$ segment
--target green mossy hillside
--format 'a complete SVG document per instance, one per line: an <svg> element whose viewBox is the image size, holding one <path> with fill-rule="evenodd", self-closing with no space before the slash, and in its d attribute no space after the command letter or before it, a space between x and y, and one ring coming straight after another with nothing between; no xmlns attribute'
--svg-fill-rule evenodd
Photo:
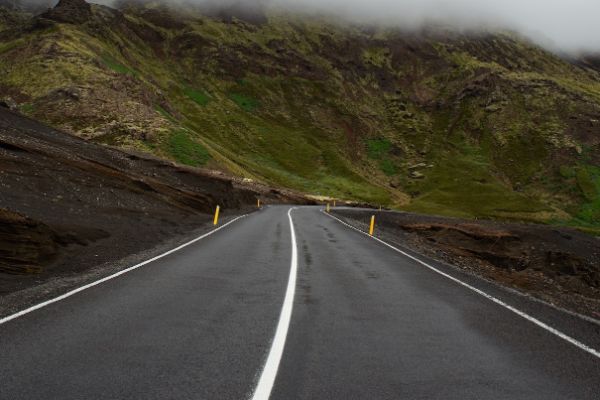
<svg viewBox="0 0 600 400"><path fill-rule="evenodd" d="M239 175L320 195L358 200L421 212L472 217L549 221L595 229L600 226L600 72L561 58L509 33L468 34L432 29L415 34L387 28L376 29L327 22L324 18L293 16L270 10L258 18L240 14L209 16L199 10L170 8L153 3L139 5L129 4L120 10L94 5L88 22L62 23L23 18L2 20L0 39L0 87L17 102L23 112L90 140L151 152L187 165L220 168Z"/></svg>

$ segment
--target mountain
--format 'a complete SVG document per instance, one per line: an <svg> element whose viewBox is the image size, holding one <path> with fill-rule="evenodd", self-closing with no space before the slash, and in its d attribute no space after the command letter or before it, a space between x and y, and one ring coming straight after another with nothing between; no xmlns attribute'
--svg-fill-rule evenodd
<svg viewBox="0 0 600 400"><path fill-rule="evenodd" d="M121 2L116 8L88 4L81 0L61 0L54 9L24 19L5 9L0 15L0 93L15 102L21 112L88 140L146 152L184 164L224 170L242 176L315 194L360 200L422 212L459 216L564 222L596 230L600 225L600 74L593 59L573 61L547 51L512 33L460 32L437 25L416 32L336 22L321 16L292 15L280 10L232 6L226 9L178 8L154 3Z"/></svg>

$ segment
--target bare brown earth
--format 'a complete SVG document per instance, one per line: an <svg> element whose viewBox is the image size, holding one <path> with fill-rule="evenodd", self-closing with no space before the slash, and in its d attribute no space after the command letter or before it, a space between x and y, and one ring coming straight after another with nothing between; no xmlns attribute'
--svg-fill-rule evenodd
<svg viewBox="0 0 600 400"><path fill-rule="evenodd" d="M147 155L130 153L85 141L0 108L0 295L36 285L54 277L78 274L100 264L116 260L154 247L163 242L196 230L210 222L216 205L222 206L224 218L254 210L259 197L263 203L308 203L304 197L293 192L235 179L216 172L180 166Z"/></svg>
<svg viewBox="0 0 600 400"><path fill-rule="evenodd" d="M335 215L365 230L371 215L376 215L376 235L386 240L394 242L487 279L532 295L540 299L566 309L598 319L600 315L600 239L569 228L530 224L506 223L483 220L467 220L387 211L343 210L332 211Z"/></svg>

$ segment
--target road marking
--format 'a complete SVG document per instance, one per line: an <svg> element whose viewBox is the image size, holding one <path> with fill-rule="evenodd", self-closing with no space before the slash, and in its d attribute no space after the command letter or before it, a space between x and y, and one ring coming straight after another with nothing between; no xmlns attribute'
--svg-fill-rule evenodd
<svg viewBox="0 0 600 400"><path fill-rule="evenodd" d="M247 216L246 214L236 218L221 226L197 238L166 252L148 260L91 283L75 289L57 297L33 306L4 318L0 319L0 325L52 304L65 299L85 290L127 273L182 249L207 237L231 224L240 219Z"/></svg>
<svg viewBox="0 0 600 400"><path fill-rule="evenodd" d="M552 327L522 311L521 311L497 298L458 279L399 249L376 237L372 236L332 215L325 213L324 214L336 220L346 226L383 244L401 254L439 274L469 289L482 296L507 309L562 339L584 351L600 359L600 351L593 348L571 337Z"/></svg>
<svg viewBox="0 0 600 400"><path fill-rule="evenodd" d="M278 370L284 349L291 318L295 293L297 272L297 248L295 232L291 212L294 208L290 208L288 215L290 226L292 249L292 254L289 278L285 297L276 331L268 357L251 400L268 400L272 390Z"/></svg>

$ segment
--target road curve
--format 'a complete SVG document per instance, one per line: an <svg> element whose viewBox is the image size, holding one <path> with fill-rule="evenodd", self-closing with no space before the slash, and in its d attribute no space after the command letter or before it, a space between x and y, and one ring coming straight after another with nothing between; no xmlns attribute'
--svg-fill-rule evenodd
<svg viewBox="0 0 600 400"><path fill-rule="evenodd" d="M599 399L600 390L600 360L502 307L322 214L315 206L292 211L298 253L294 300L270 392L270 399ZM191 245L133 271L0 325L0 399L251 399L273 351L272 341L281 324L284 300L289 291L292 239L287 207L267 207ZM518 305L527 300L505 293L504 301ZM595 331L586 321L578 321L585 332ZM556 314L550 319L558 321L563 317Z"/></svg>
<svg viewBox="0 0 600 400"><path fill-rule="evenodd" d="M291 247L287 209L278 207L255 213L194 244L140 268L0 326L0 399L243 399L251 394L270 345L287 283Z"/></svg>
<svg viewBox="0 0 600 400"><path fill-rule="evenodd" d="M272 397L279 399L598 399L600 392L600 360L487 299L312 209L303 208L294 212L300 255L297 298L286 348ZM514 295L514 305L525 301Z"/></svg>

